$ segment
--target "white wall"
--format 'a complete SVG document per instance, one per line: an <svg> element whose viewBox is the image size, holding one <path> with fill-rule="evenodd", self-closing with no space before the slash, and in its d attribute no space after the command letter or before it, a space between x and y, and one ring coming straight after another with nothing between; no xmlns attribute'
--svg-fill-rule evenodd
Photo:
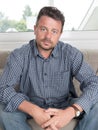
<svg viewBox="0 0 98 130"><path fill-rule="evenodd" d="M66 32L62 35L61 39L66 42L67 42L72 45L80 49L97 49L98 51L98 31L70 31L72 32L68 31L70 32Z"/></svg>
<svg viewBox="0 0 98 130"><path fill-rule="evenodd" d="M60 39L61 40L70 44L78 48L79 49L98 49L98 31L66 31L65 33L64 31ZM12 50L23 45L24 44L25 44L30 40L34 38L34 33L32 32L23 32L25 33L19 32L21 33L0 33L0 50Z"/></svg>

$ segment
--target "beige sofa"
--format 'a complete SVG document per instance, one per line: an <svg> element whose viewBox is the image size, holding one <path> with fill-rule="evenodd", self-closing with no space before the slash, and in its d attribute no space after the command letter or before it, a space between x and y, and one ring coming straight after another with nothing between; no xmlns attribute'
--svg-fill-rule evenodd
<svg viewBox="0 0 98 130"><path fill-rule="evenodd" d="M93 68L96 74L98 75L98 50L80 50L83 52L85 59ZM8 51L0 51L0 75L2 73L4 66L6 62L7 56L11 53ZM73 130L77 122L75 121L77 120L72 120L71 123L70 123L65 127L61 129L63 130ZM36 124L33 120L32 120L28 120L28 121L32 128L32 130L43 130L37 125ZM77 93L80 94L81 93L79 89L79 84L76 80L72 81L74 82L76 89Z"/></svg>

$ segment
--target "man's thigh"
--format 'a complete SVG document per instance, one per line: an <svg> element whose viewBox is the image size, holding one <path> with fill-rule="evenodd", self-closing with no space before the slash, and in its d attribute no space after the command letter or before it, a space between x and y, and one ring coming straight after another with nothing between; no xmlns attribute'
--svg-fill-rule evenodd
<svg viewBox="0 0 98 130"><path fill-rule="evenodd" d="M4 111L5 107L5 105L1 103L0 104L0 129L3 130L7 130L5 129L9 130L13 129L11 130L31 130L31 129L27 122L26 123L27 117L28 116L24 113L20 111L10 112L8 112Z"/></svg>

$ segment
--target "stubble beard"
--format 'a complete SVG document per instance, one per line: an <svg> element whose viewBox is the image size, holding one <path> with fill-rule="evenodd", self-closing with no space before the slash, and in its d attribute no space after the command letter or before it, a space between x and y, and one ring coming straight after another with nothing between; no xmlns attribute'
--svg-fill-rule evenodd
<svg viewBox="0 0 98 130"><path fill-rule="evenodd" d="M53 46L52 47L53 43L50 39L46 38L45 38L41 40L41 44L38 46L45 51L52 51L54 47ZM44 44L46 41L47 44L46 45ZM49 45L51 46L48 46Z"/></svg>

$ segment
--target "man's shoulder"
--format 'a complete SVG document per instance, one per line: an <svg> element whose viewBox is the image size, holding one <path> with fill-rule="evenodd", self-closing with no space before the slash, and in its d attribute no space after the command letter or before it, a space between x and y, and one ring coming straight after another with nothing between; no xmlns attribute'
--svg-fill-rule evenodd
<svg viewBox="0 0 98 130"><path fill-rule="evenodd" d="M33 44L33 40L31 41L30 41L27 43L18 48L14 49L10 54L10 56L13 56L18 58L21 57L22 58L29 55L32 49L31 48L30 42L31 43L32 42Z"/></svg>
<svg viewBox="0 0 98 130"><path fill-rule="evenodd" d="M13 50L12 53L25 53L23 54L27 53L26 54L31 50L31 45L29 44L34 42L32 39L31 41L30 41L27 43L25 43L20 47ZM32 45L33 45L34 44L32 44Z"/></svg>
<svg viewBox="0 0 98 130"><path fill-rule="evenodd" d="M75 47L69 44L70 43L64 43L66 42L59 41L58 47L60 51L64 54L66 54L73 57L75 55L79 53L81 53L81 51Z"/></svg>
<svg viewBox="0 0 98 130"><path fill-rule="evenodd" d="M70 50L74 48L74 47L68 43L61 41L58 42L58 47L64 50L67 50L65 49Z"/></svg>
<svg viewBox="0 0 98 130"><path fill-rule="evenodd" d="M60 48L70 50L74 50L81 51L79 49L74 46L73 46L69 43L61 41L59 41L58 44Z"/></svg>

